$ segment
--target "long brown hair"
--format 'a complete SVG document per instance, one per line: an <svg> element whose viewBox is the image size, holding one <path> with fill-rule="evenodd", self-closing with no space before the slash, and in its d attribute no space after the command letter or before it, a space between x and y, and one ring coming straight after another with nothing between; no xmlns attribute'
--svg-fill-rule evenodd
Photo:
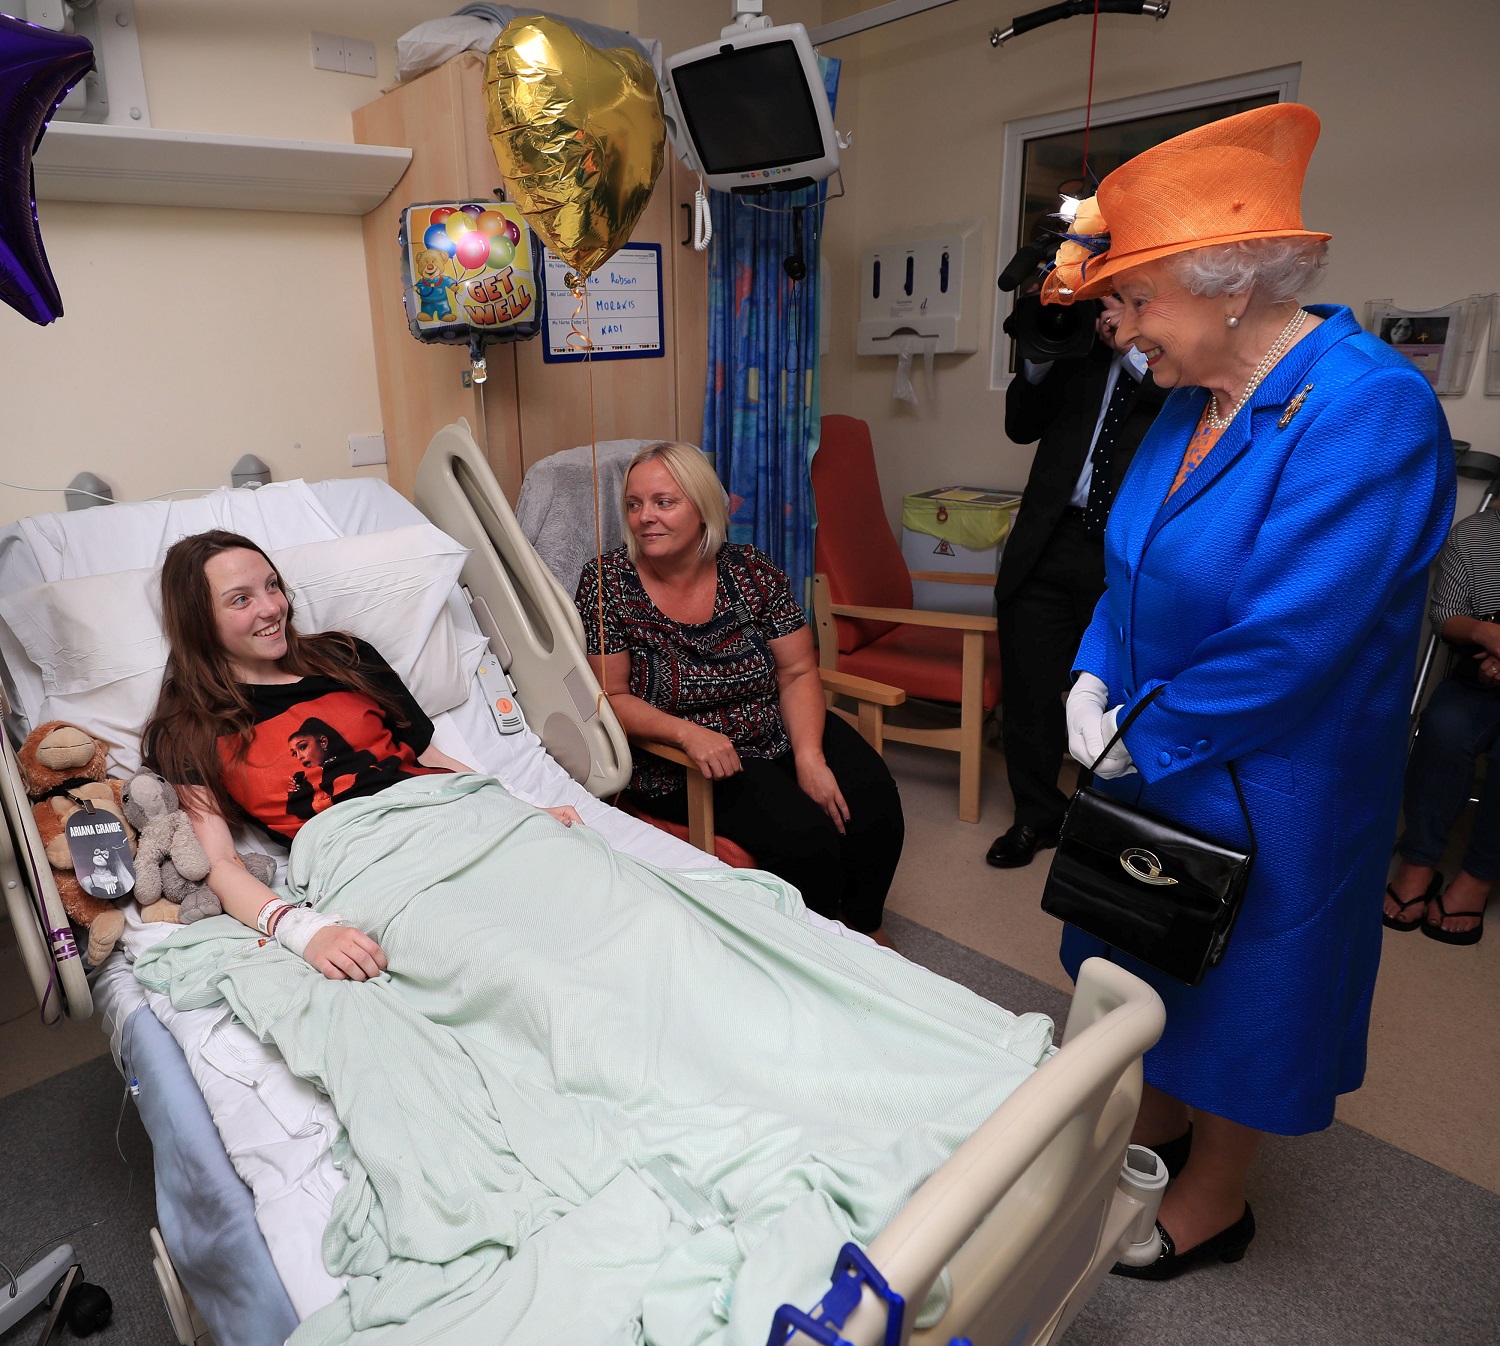
<svg viewBox="0 0 1500 1346"><path fill-rule="evenodd" d="M262 556L275 574L288 604L284 624L288 650L278 664L286 672L300 677L324 675L370 697L393 724L407 724L399 704L362 667L353 637L341 631L302 636L295 631L293 595L262 548L246 537L223 530L212 530L178 540L167 552L161 571L162 624L169 651L158 703L143 732L142 753L147 765L170 782L207 788L220 814L230 821L247 816L227 790L221 740L232 736L230 762L242 762L253 739L254 709L220 641L212 592L203 567L212 557L223 552L244 549Z"/></svg>

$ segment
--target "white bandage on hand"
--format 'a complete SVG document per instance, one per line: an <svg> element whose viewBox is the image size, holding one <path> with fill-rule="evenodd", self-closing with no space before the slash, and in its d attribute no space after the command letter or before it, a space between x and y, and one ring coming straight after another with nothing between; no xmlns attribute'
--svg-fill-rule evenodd
<svg viewBox="0 0 1500 1346"><path fill-rule="evenodd" d="M1066 718L1068 733L1068 751L1075 760L1086 767L1091 767L1102 752L1106 740L1102 731L1102 719L1108 704L1108 688L1104 682L1091 673L1081 672L1075 682L1066 702Z"/></svg>
<svg viewBox="0 0 1500 1346"><path fill-rule="evenodd" d="M1101 779L1110 779L1137 772L1130 754L1122 738L1109 751L1094 769L1095 775ZM1123 706L1116 706L1105 713L1100 720L1101 750L1114 736L1118 727L1118 715Z"/></svg>
<svg viewBox="0 0 1500 1346"><path fill-rule="evenodd" d="M326 915L307 907L291 907L280 919L275 928L275 938L281 946L305 959L305 951L308 943L317 932L331 926L348 924L344 917L336 915Z"/></svg>

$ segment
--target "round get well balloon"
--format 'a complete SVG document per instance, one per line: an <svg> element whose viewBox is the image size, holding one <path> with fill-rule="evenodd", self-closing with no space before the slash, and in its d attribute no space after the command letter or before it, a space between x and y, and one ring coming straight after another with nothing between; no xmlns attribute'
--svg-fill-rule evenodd
<svg viewBox="0 0 1500 1346"><path fill-rule="evenodd" d="M477 381L483 381L483 348L491 342L528 339L539 331L540 319L531 234L520 229L520 211L512 204L448 202L409 206L402 214L400 232L404 302L410 332L423 343L468 344ZM472 227L455 231L453 221L462 220L471 225L478 218L492 215L501 222L495 235ZM508 225L516 227L516 245L509 243Z"/></svg>
<svg viewBox="0 0 1500 1346"><path fill-rule="evenodd" d="M665 132L660 91L650 63L632 46L598 48L560 21L545 17L516 17L503 30L488 55L486 70L487 129L501 174L527 222L557 256L585 278L625 244L646 205L663 164Z"/></svg>

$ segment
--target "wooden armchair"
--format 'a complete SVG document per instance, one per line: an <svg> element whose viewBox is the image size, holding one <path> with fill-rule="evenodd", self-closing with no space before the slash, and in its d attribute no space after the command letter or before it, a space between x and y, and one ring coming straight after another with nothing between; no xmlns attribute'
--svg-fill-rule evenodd
<svg viewBox="0 0 1500 1346"><path fill-rule="evenodd" d="M645 821L736 867L756 867L755 859L728 838L717 837L714 828L714 803L712 782L698 771L689 756L674 745L650 739L631 739L635 746L686 768L689 822L686 827L654 817L638 808L631 810ZM858 702L857 714L848 718L877 752L882 752L886 728L884 718L886 708L901 704L907 695L902 689L824 667L820 671L826 699L830 704L835 696L847 697Z"/></svg>
<svg viewBox="0 0 1500 1346"><path fill-rule="evenodd" d="M853 673L900 687L911 697L956 704L960 709L957 728L928 729L887 725L883 734L892 740L955 751L959 754L959 819L968 822L980 821L983 717L1000 699L1000 666L994 617L913 609L912 579L884 513L868 426L854 417L828 416L822 419L822 440L811 468L819 521L815 553L814 604L820 659L825 670ZM920 572L921 580L992 584L992 577Z"/></svg>

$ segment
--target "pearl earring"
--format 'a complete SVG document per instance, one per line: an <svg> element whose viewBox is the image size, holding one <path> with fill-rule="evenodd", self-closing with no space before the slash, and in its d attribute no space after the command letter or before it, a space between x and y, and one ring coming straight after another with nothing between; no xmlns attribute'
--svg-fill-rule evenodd
<svg viewBox="0 0 1500 1346"><path fill-rule="evenodd" d="M1231 315L1226 318L1226 325L1231 328L1237 328L1240 323L1240 318L1236 316Z"/></svg>

